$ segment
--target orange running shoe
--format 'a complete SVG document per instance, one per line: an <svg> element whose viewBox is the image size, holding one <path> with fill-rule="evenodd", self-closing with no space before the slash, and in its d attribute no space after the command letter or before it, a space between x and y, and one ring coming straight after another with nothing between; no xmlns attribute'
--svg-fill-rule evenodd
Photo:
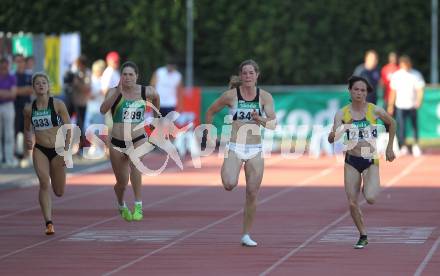
<svg viewBox="0 0 440 276"><path fill-rule="evenodd" d="M51 235L55 234L54 227L53 223L47 223L45 233L47 235Z"/></svg>

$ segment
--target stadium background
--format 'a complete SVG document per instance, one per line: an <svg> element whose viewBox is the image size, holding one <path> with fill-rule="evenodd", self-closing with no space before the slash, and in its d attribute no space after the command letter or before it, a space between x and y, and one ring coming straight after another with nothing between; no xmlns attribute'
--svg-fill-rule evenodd
<svg viewBox="0 0 440 276"><path fill-rule="evenodd" d="M333 1L232 1L222 0L214 1L199 0L193 2L194 31L194 86L201 87L200 106L196 107L202 118L207 107L226 86L230 76L237 73L237 66L242 60L251 58L257 61L261 68L260 85L274 93L277 111L283 114L282 125L288 124L288 115L301 108L309 114L293 119L295 124L312 122L316 115L327 110L333 100L339 108L346 103L347 97L344 83L355 67L362 62L365 50L374 49L379 53L379 66L384 65L389 51L407 54L413 59L414 67L422 73L428 85L420 116L422 146L439 145L440 129L440 91L432 81L431 62L431 1L394 0L390 1ZM59 37L64 34L74 34L80 37L79 52L86 55L90 62L104 57L111 50L119 51L123 60L134 60L141 68L140 83L147 84L154 70L171 58L178 63L180 71L185 75L186 23L187 1L144 1L140 0L116 1L52 1L48 0L32 1L2 1L0 50L2 54L17 52L12 40L31 40L37 36L45 40L45 55L35 55L37 65L48 71L54 85L55 94L61 93L61 78L64 68L50 65L59 64ZM217 115L216 124L220 125L222 118ZM18 51L30 56L23 49L18 47Z"/></svg>

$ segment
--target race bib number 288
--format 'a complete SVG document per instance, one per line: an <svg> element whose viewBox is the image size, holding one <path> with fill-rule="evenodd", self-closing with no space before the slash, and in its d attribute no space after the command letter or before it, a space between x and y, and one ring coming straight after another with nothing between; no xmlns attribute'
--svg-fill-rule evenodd
<svg viewBox="0 0 440 276"><path fill-rule="evenodd" d="M142 122L144 118L143 117L144 110L141 108L124 108L123 111L123 121L129 123L133 123Z"/></svg>

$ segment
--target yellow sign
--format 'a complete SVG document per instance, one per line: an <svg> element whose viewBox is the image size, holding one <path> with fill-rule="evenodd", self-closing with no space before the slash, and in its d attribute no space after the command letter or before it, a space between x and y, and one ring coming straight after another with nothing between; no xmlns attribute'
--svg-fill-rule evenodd
<svg viewBox="0 0 440 276"><path fill-rule="evenodd" d="M44 67L49 77L51 86L50 87L51 93L56 96L61 95L61 90L60 67L60 38L56 36L49 36L45 38L45 60Z"/></svg>

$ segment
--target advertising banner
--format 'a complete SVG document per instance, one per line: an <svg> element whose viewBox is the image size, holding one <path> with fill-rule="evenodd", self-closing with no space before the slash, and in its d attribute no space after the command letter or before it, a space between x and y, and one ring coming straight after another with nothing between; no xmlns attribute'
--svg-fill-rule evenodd
<svg viewBox="0 0 440 276"><path fill-rule="evenodd" d="M276 92L272 94L274 101L278 124L276 131L273 134L275 138L282 138L283 136L290 135L295 139L298 135L310 138L314 129L328 126L332 124L334 116L338 109L349 103L349 94L343 87L340 91L319 89L308 89ZM422 105L418 112L419 134L421 139L440 139L440 88L426 88L424 100ZM208 108L220 95L223 91L219 89L206 88L202 90L202 119ZM225 120L228 110L224 109L214 117L214 124L219 131ZM412 133L409 129L407 136L411 137ZM381 101L377 105L382 106Z"/></svg>
<svg viewBox="0 0 440 276"><path fill-rule="evenodd" d="M45 62L44 64L45 70L49 77L51 84L51 90L52 94L56 96L60 95L61 91L61 87L60 64L60 38L56 36L47 36L45 39Z"/></svg>
<svg viewBox="0 0 440 276"><path fill-rule="evenodd" d="M20 54L26 57L34 55L33 54L32 36L30 35L26 35L20 34L18 35L13 35L12 40L12 51L13 55Z"/></svg>

